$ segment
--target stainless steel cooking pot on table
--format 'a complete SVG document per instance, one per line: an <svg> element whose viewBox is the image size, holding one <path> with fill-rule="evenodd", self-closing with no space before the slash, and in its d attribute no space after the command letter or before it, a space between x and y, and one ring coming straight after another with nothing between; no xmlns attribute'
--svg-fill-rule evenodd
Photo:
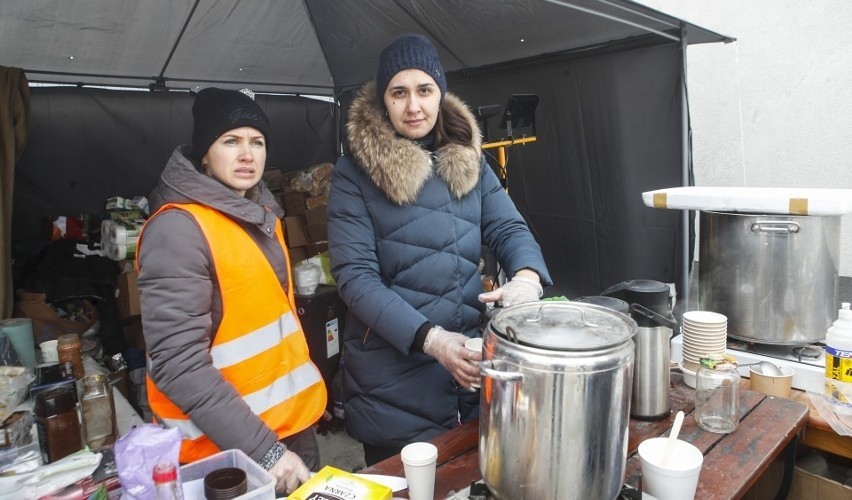
<svg viewBox="0 0 852 500"><path fill-rule="evenodd" d="M505 308L491 319L484 333L479 448L480 471L491 493L501 499L615 499L623 483L627 451L627 436L634 358L633 337L637 330L637 323L627 315L593 304L565 302L535 302Z"/></svg>

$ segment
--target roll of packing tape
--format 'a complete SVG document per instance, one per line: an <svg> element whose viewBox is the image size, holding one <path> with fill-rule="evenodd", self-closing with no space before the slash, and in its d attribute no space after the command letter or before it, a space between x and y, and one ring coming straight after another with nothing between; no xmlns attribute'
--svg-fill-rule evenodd
<svg viewBox="0 0 852 500"><path fill-rule="evenodd" d="M35 366L36 362L35 347L33 336L32 320L29 318L11 318L13 319L0 320L0 333L5 335L17 353L22 365L27 366Z"/></svg>

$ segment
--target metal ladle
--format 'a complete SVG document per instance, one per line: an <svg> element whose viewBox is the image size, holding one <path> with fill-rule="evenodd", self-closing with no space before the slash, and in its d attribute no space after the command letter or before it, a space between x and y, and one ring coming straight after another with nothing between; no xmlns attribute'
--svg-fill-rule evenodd
<svg viewBox="0 0 852 500"><path fill-rule="evenodd" d="M779 367L767 361L761 361L752 363L744 364L740 364L737 366L742 367L757 366L759 367L756 371L768 376L782 376L783 374Z"/></svg>

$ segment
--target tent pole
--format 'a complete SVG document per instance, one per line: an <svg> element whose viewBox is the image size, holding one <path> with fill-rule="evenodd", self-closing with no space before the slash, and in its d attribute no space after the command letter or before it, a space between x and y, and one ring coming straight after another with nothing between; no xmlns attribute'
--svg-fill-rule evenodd
<svg viewBox="0 0 852 500"><path fill-rule="evenodd" d="M689 186L690 182L689 168L690 154L689 121L687 83L687 39L685 27L681 26L680 35L681 40L682 62L680 91L681 95L682 147L681 161L682 165L682 186ZM681 313L689 310L690 290L690 276L689 267L691 256L689 251L690 245L689 222L690 210L683 210L681 214L682 238L682 261L681 296L680 300L682 305L680 309Z"/></svg>

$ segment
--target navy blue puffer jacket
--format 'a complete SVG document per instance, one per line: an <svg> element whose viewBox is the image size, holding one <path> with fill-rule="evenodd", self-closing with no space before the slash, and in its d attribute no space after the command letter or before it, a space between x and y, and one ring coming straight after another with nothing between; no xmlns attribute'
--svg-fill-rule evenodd
<svg viewBox="0 0 852 500"><path fill-rule="evenodd" d="M459 99L447 93L444 104L467 118L477 139L472 147L449 144L437 150L433 156L416 143L397 135L374 103L375 89L369 84L362 89L351 108L347 125L352 155L342 156L335 165L328 208L328 233L333 275L349 311L344 332L344 396L347 428L355 439L377 446L398 447L414 441L427 440L453 427L461 416L463 421L478 414L478 395L459 388L451 375L433 357L411 349L417 329L428 321L447 330L475 336L484 305L476 298L483 291L478 266L483 242L487 244L510 276L522 267L538 271L544 285L551 284L540 248L481 152L475 119Z"/></svg>

